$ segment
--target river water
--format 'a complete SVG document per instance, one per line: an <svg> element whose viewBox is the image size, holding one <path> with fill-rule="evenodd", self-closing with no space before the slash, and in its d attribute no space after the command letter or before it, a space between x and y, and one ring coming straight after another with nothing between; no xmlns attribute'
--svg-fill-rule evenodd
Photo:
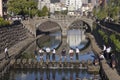
<svg viewBox="0 0 120 80"><path fill-rule="evenodd" d="M51 70L49 69L43 69L41 70L37 69L35 70L28 70L30 71L26 70L11 70L10 75L9 73L10 76L8 80L83 80L81 79L88 80L94 80L97 79L95 80L100 80L100 76L97 74L91 74L89 73L85 70L78 70L64 69Z"/></svg>

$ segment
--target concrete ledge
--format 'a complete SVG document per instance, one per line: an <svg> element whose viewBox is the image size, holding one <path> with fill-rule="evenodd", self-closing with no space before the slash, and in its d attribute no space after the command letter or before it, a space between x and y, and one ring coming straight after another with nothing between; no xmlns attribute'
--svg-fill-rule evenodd
<svg viewBox="0 0 120 80"><path fill-rule="evenodd" d="M115 68L114 70L107 64L106 60L102 60L100 63L101 67L100 73L101 71L102 76L104 79L105 80L120 80L120 76L117 72ZM95 51L95 54L96 52L98 56L101 54L98 54L102 51L98 46L95 40L94 36L88 33L87 36L89 36L89 38L90 38L93 51Z"/></svg>

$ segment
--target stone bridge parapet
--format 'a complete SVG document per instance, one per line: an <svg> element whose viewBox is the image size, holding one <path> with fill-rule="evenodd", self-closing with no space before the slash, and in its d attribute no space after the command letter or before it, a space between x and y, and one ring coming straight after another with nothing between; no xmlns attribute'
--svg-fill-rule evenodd
<svg viewBox="0 0 120 80"><path fill-rule="evenodd" d="M85 23L85 25L80 25L83 26L89 26L92 31L92 28L93 20L85 17L75 17L61 16L62 17L58 16L53 16L55 17L45 18L35 18L25 21L22 22L25 27L34 35L36 36L36 31L41 24L46 22L49 21L56 23L59 25L62 31L62 35L66 35L67 33L67 31L72 24L73 23L76 21L81 21ZM82 22L81 24L83 24Z"/></svg>

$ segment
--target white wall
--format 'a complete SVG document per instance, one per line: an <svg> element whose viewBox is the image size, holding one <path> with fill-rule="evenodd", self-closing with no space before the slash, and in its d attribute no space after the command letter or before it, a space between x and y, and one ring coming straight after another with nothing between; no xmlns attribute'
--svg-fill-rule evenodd
<svg viewBox="0 0 120 80"><path fill-rule="evenodd" d="M74 7L74 10L79 10L77 9L81 8L82 4L82 1L80 0L66 0L66 6L67 6L69 11L72 11Z"/></svg>
<svg viewBox="0 0 120 80"><path fill-rule="evenodd" d="M3 9L2 0L0 0L0 16L3 17Z"/></svg>

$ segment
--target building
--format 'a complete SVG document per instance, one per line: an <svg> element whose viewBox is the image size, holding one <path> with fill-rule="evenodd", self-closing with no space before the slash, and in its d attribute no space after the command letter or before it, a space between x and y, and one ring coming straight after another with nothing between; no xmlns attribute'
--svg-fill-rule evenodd
<svg viewBox="0 0 120 80"><path fill-rule="evenodd" d="M1 4L3 4L2 0L0 0L0 17L3 17L3 5Z"/></svg>
<svg viewBox="0 0 120 80"><path fill-rule="evenodd" d="M49 10L50 8L50 4L51 4L50 0L38 0L38 9L41 10L42 10L42 9L45 5Z"/></svg>
<svg viewBox="0 0 120 80"><path fill-rule="evenodd" d="M7 16L7 8L6 4L8 0L0 0L0 16L6 18Z"/></svg>
<svg viewBox="0 0 120 80"><path fill-rule="evenodd" d="M53 13L56 11L58 11L58 12L67 10L67 8L65 7L66 6L61 3L51 3L50 6L50 12Z"/></svg>
<svg viewBox="0 0 120 80"><path fill-rule="evenodd" d="M65 4L66 2L66 0L60 0L60 3Z"/></svg>
<svg viewBox="0 0 120 80"><path fill-rule="evenodd" d="M82 1L80 0L66 0L65 4L66 4L67 9L68 7L68 11L75 11L80 9L82 5Z"/></svg>
<svg viewBox="0 0 120 80"><path fill-rule="evenodd" d="M93 5L91 6L96 6L97 5L97 1L99 0L82 0L82 4L87 4L91 3Z"/></svg>

